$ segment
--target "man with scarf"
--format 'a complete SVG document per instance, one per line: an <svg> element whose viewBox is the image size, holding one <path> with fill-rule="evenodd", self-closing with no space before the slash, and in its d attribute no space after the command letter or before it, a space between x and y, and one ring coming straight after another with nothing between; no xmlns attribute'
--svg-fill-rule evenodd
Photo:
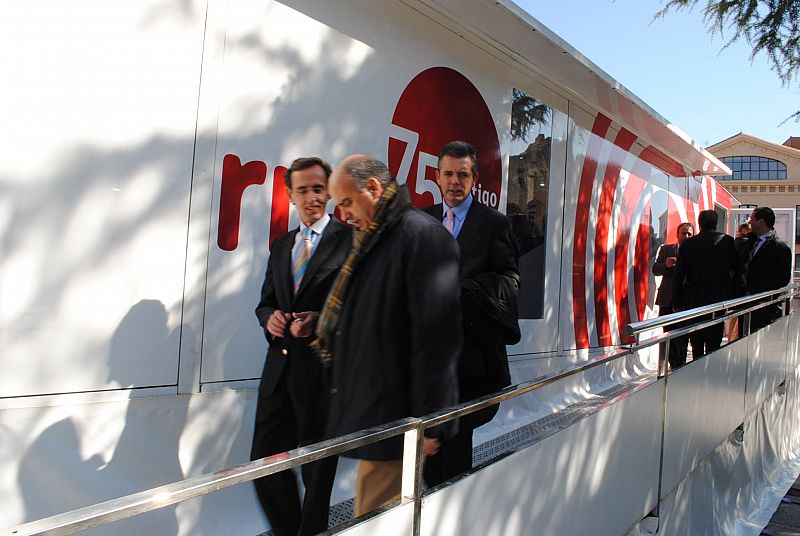
<svg viewBox="0 0 800 536"><path fill-rule="evenodd" d="M342 218L356 227L352 249L329 295L318 322L316 347L323 361L332 367L328 436L338 436L410 416L420 416L457 404L456 363L463 342L459 298L459 253L455 240L438 222L412 207L406 187L398 185L383 162L364 155L351 155L331 175L329 189ZM346 455L360 460L356 484L355 515L359 516L400 498L403 436L396 437L355 449ZM438 448L438 439L451 435L456 425L448 422L444 427L425 431L424 455L432 455Z"/></svg>
<svg viewBox="0 0 800 536"><path fill-rule="evenodd" d="M774 228L776 218L772 208L762 206L754 209L751 215L750 223L752 232L748 237L747 253L743 259L739 277L741 294L755 294L784 287L791 281L792 259L791 250L788 245L777 237ZM751 312L750 333L769 324L781 316L780 304L773 304Z"/></svg>

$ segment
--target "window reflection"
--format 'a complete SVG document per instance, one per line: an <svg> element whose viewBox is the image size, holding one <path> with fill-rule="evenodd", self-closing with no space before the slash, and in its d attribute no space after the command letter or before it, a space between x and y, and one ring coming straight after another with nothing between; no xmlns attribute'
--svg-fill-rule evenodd
<svg viewBox="0 0 800 536"><path fill-rule="evenodd" d="M552 138L552 112L550 108L517 89L513 89L511 133L511 152L509 163L508 195L506 212L511 221L513 233L520 255L519 264L521 279L519 302L519 317L533 319L543 317L546 224L547 218L551 146Z"/></svg>

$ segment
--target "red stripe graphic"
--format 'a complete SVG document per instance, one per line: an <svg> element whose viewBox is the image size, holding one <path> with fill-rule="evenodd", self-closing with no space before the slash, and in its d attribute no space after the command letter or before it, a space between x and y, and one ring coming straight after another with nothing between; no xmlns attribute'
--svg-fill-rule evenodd
<svg viewBox="0 0 800 536"><path fill-rule="evenodd" d="M647 305L649 272L648 271L648 262L651 255L651 206L648 201L644 208L642 217L637 234L637 238L634 253L634 283L636 290L636 297L637 312L639 319L644 318L645 310Z"/></svg>
<svg viewBox="0 0 800 536"><path fill-rule="evenodd" d="M608 297L608 239L617 185L624 158L636 139L636 135L625 129L621 129L614 140L614 147L607 163L604 176L598 210L595 240L594 281L595 318L598 335L598 342L601 347L613 345L611 333Z"/></svg>
<svg viewBox="0 0 800 536"><path fill-rule="evenodd" d="M628 261L631 227L636 207L647 183L638 176L631 174L624 191L618 224L618 230L615 249L615 290L617 309L618 330L631 322L629 292L628 291L629 284ZM620 340L622 344L629 344L635 342L634 337L625 337L620 332ZM643 319L641 314L637 320Z"/></svg>
<svg viewBox="0 0 800 536"><path fill-rule="evenodd" d="M589 348L589 337L586 308L586 265L587 235L590 209L594 179L597 168L597 162L604 140L605 135L611 124L611 119L599 113L592 127L592 134L588 143L582 170L576 209L574 237L572 280L573 302L573 313L576 348Z"/></svg>
<svg viewBox="0 0 800 536"><path fill-rule="evenodd" d="M288 231L289 215L290 204L287 190L285 186L285 174L288 168L281 166L276 166L273 172L273 187L270 217L269 245L270 251L274 240Z"/></svg>

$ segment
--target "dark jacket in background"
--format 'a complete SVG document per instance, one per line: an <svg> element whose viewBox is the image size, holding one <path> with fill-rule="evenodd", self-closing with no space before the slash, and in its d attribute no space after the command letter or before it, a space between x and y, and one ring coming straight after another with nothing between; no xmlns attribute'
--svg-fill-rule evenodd
<svg viewBox="0 0 800 536"><path fill-rule="evenodd" d="M674 279L676 266L666 267L666 259L674 256L677 260L679 248L677 244L665 244L660 248L656 259L652 268L652 273L656 276L661 276L662 280L658 288L655 303L662 309L669 308L670 310L672 306Z"/></svg>
<svg viewBox="0 0 800 536"><path fill-rule="evenodd" d="M457 238L460 252L460 270L462 301L462 310L464 321L464 344L459 358L458 371L462 402L494 392L510 384L510 375L505 345L518 343L520 335L517 319L517 296L520 280L516 247L513 240L510 222L506 216L491 208L481 204L474 198ZM472 427L478 426L492 419L497 410L497 406L492 410L473 418ZM424 209L441 223L443 215L442 203Z"/></svg>
<svg viewBox="0 0 800 536"><path fill-rule="evenodd" d="M684 241L680 246L673 290L673 308L685 310L730 299L735 295L735 277L737 273L739 262L734 243L734 238L718 231L701 230L698 234Z"/></svg>
<svg viewBox="0 0 800 536"><path fill-rule="evenodd" d="M756 247L759 242L758 236L753 233L748 235L748 246L747 253L742 260L742 278L745 282L745 286L741 290L741 294L755 294L766 291L779 289L785 286L791 281L792 259L791 250L789 246L777 237L773 231L767 237L763 244L748 263L747 260L752 249ZM780 304L774 304L755 311L751 315L751 332L770 323L781 316Z"/></svg>

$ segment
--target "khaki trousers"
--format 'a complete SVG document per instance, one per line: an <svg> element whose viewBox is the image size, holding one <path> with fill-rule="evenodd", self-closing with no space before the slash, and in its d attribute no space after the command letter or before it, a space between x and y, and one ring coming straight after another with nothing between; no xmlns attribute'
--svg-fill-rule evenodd
<svg viewBox="0 0 800 536"><path fill-rule="evenodd" d="M354 516L358 517L384 505L400 499L402 478L402 460L376 461L360 460L358 466L354 510Z"/></svg>

